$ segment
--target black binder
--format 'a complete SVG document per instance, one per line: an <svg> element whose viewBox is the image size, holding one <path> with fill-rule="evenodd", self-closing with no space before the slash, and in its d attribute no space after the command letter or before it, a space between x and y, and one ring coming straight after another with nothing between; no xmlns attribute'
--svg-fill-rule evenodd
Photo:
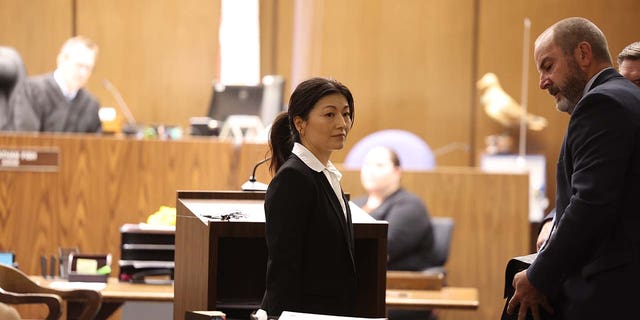
<svg viewBox="0 0 640 320"><path fill-rule="evenodd" d="M528 268L537 257L537 253L511 258L506 266L505 275L505 279L504 296L506 300L502 313L501 320L517 320L518 316L517 311L512 315L507 314L506 310L509 302L515 292L515 290L512 285L514 276L519 272ZM557 317L554 315L550 315L544 310L540 310L541 318L544 320L552 320ZM529 320L533 320L532 314L528 312L526 319Z"/></svg>

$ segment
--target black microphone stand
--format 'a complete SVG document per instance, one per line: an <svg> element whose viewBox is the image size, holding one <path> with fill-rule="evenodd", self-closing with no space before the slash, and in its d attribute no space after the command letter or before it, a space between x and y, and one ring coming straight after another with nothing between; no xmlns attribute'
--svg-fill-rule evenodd
<svg viewBox="0 0 640 320"><path fill-rule="evenodd" d="M258 162L254 167L252 173L247 182L246 182L240 187L244 191L266 191L268 185L261 182L258 182L255 177L255 174L258 167L272 158L268 157Z"/></svg>

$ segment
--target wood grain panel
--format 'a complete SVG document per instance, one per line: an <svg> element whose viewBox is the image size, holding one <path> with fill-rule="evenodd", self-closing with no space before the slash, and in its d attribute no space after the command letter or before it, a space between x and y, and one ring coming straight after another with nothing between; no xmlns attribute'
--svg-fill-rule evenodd
<svg viewBox="0 0 640 320"><path fill-rule="evenodd" d="M277 48L277 56L275 60L275 69L273 72L284 76L285 80L284 99L284 103L288 103L289 96L296 84L292 84L292 72L291 68L292 63L293 29L293 20L294 0L277 0L277 12L278 21L274 36L277 38L274 41Z"/></svg>
<svg viewBox="0 0 640 320"><path fill-rule="evenodd" d="M546 117L549 121L549 126L541 132L527 132L527 153L545 155L547 162L547 196L550 201L550 210L555 204L555 186L556 164L562 140L569 118L567 114L556 111L553 98L538 88L539 78L533 58L533 47L535 39L545 29L557 21L570 16L583 16L597 24L607 37L610 51L614 60L617 55L626 45L639 39L637 29L628 27L640 20L640 2L633 0L623 0L614 2L565 0L561 1L549 0L535 1L484 0L480 2L479 44L478 51L478 77L489 71L497 74L504 89L519 102L521 97L522 49L523 21L526 16L531 19L530 59L528 63L528 107L530 112ZM478 110L476 122L477 132L474 143L479 151L484 149L484 139L486 135L499 133L502 129L488 118L482 110ZM518 133L514 131L514 136L517 142Z"/></svg>
<svg viewBox="0 0 640 320"><path fill-rule="evenodd" d="M309 64L307 77L316 75L334 77L349 86L354 96L356 107L355 126L344 150L336 154L337 161L343 159L350 147L367 134L383 129L400 128L410 130L423 138L434 148L439 148L455 142L467 143L470 133L471 70L472 54L472 0L440 1L407 0L345 1L315 1L314 23L310 32ZM443 165L468 165L468 152L457 150L439 159ZM280 56L285 59L286 52Z"/></svg>
<svg viewBox="0 0 640 320"><path fill-rule="evenodd" d="M107 1L77 0L77 33L92 37L100 47L100 52L94 73L88 85L89 90L95 94L104 105L116 106L115 99L100 85L103 78L108 79L118 88L138 122L148 124L169 124L187 126L190 117L206 115L211 94L211 85L217 74L217 41L220 1L189 0L183 1L160 1L146 0L133 2L124 0Z"/></svg>
<svg viewBox="0 0 640 320"><path fill-rule="evenodd" d="M112 253L114 260L114 277L118 272L117 264L120 252L120 228L123 224L143 222L162 205L176 207L176 190L227 190L231 170L233 150L233 144L204 139L177 141L134 140L125 138L76 135L0 135L0 146L7 147L27 146L58 147L60 151L60 165L58 171L45 173L0 171L0 249L15 251L22 270L30 274L40 274L39 256L56 254L59 246L71 247L77 246L85 253Z"/></svg>
<svg viewBox="0 0 640 320"><path fill-rule="evenodd" d="M528 177L524 175L488 174L469 168L444 168L431 172L403 172L402 184L406 189L415 193L425 202L431 215L453 217L455 224L450 255L447 265L447 284L453 286L478 288L480 301L479 308L475 311L458 311L446 310L439 311L439 319L495 319L499 318L503 303L504 269L509 258L528 252L529 248L528 237L529 232L528 211ZM359 172L350 170L341 170L344 175L342 182L343 189L354 197L365 194L359 180Z"/></svg>
<svg viewBox="0 0 640 320"><path fill-rule="evenodd" d="M52 0L30 1L0 0L0 45L7 45L16 48L20 53L27 69L28 75L33 75L53 71L56 66L56 56L63 42L72 35L72 0Z"/></svg>
<svg viewBox="0 0 640 320"><path fill-rule="evenodd" d="M260 161L270 156L270 152L268 146L265 144L251 143L247 143L238 148L237 149L237 157L235 162L238 166L234 169L237 173L231 185L231 190L240 190L243 183L247 181L251 174L256 164ZM272 176L269 170L270 161L268 161L256 168L256 180L263 183L268 184L271 180Z"/></svg>

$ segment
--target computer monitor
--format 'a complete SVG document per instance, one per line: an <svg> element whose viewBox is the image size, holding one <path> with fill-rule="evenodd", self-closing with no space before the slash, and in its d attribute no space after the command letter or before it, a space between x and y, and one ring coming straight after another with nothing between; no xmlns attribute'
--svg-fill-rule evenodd
<svg viewBox="0 0 640 320"><path fill-rule="evenodd" d="M257 85L225 85L218 83L214 83L208 113L208 117L216 121L224 122L229 115L254 115L260 117L262 123L266 126L270 125L278 114L286 109L283 103L283 94L285 81L283 77L279 75L267 75L262 78L262 83Z"/></svg>
<svg viewBox="0 0 640 320"><path fill-rule="evenodd" d="M217 83L213 85L213 90L208 115L211 118L218 121L225 121L228 116L233 115L250 115L261 116L263 93L263 85L225 85Z"/></svg>

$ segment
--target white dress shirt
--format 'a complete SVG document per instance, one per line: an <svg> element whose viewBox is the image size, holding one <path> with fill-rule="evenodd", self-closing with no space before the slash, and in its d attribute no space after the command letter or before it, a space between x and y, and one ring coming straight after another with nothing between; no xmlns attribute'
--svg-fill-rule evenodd
<svg viewBox="0 0 640 320"><path fill-rule="evenodd" d="M305 147L301 144L296 142L293 148L292 153L299 157L308 167L317 172L322 172L325 176L330 184L342 208L343 213L346 219L346 205L342 196L342 192L340 182L342 175L333 164L329 160L327 166L323 164Z"/></svg>

